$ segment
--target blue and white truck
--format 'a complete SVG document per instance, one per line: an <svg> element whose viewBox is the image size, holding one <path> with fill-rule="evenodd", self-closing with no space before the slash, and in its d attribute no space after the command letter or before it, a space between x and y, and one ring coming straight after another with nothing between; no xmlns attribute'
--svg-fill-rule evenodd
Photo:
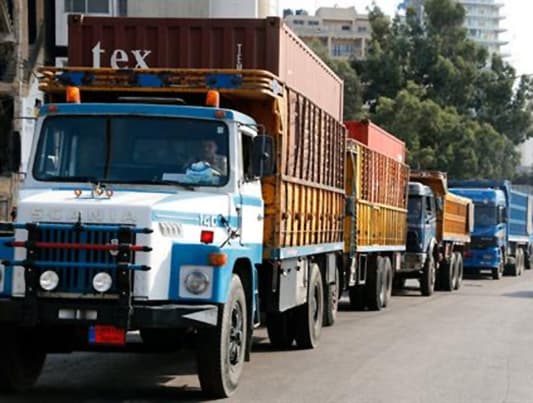
<svg viewBox="0 0 533 403"><path fill-rule="evenodd" d="M494 279L500 279L505 272L514 276L518 276L522 274L529 259L530 242L532 231L532 212L533 208L531 196L513 189L510 182L506 180L497 181L485 180L466 180L462 181L450 181L451 192L473 199L475 206L475 213L474 228L470 248L465 255L464 266L466 270L475 271L490 270Z"/></svg>
<svg viewBox="0 0 533 403"><path fill-rule="evenodd" d="M230 396L237 388L245 360L249 358L253 330L265 316L273 344L313 348L317 345L323 321L332 325L336 309L343 249L345 129L340 122L269 72L256 70L166 70L56 69L43 69L42 88L51 100L40 111L27 174L21 188L16 220L2 226L10 235L0 239L0 391L19 391L31 387L40 375L47 353L97 349L128 351L128 331L139 331L146 348L175 348L183 332L191 333L196 341L201 389L212 397ZM300 119L294 105L308 112L316 120ZM319 139L312 147L293 152L295 143L310 144ZM219 103L232 105L232 109L220 107Z"/></svg>

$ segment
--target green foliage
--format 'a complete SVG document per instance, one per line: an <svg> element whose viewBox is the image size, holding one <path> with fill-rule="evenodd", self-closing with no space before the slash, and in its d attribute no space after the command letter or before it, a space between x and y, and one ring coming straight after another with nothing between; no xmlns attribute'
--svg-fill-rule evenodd
<svg viewBox="0 0 533 403"><path fill-rule="evenodd" d="M350 63L344 60L336 60L329 57L327 49L319 40L313 40L307 43L313 50L344 82L344 110L343 114L345 120L355 120L363 118L362 104L362 94L363 92L360 80L355 70L351 67Z"/></svg>
<svg viewBox="0 0 533 403"><path fill-rule="evenodd" d="M513 177L518 161L514 146L533 136L532 106L533 92L533 79L523 78L516 84L515 69L495 54L489 59L487 51L467 38L467 33L462 24L465 14L463 6L452 0L426 0L424 24L420 22L413 10L407 10L404 21L397 17L392 21L376 6L368 13L373 31L368 60L352 62L364 85L363 101L370 107L370 118L405 140L409 149L409 161L414 167L447 171L451 177L460 178L480 177L494 178Z"/></svg>

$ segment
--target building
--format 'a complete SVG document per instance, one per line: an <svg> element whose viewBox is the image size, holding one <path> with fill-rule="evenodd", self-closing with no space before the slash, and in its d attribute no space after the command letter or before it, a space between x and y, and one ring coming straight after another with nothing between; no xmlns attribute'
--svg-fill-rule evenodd
<svg viewBox="0 0 533 403"><path fill-rule="evenodd" d="M367 47L371 37L371 30L369 20L367 15L358 14L354 7L345 8L335 7L322 7L317 10L315 15L311 16L299 11L295 14L286 15L285 21L297 35L306 41L319 40L327 49L331 58L348 59L353 57L361 59L366 57Z"/></svg>
<svg viewBox="0 0 533 403"><path fill-rule="evenodd" d="M490 53L501 53L501 49L507 42L501 40L499 35L506 31L500 27L500 23L504 18L501 14L501 9L504 5L498 0L457 0L464 6L466 13L464 25L468 32L469 37L474 41L487 48ZM423 6L424 0L404 0L401 4L401 8L413 7L422 18L424 11Z"/></svg>
<svg viewBox="0 0 533 403"><path fill-rule="evenodd" d="M180 18L263 18L273 15L277 15L278 0L53 0L55 4L52 26L54 27L51 37L51 44L56 66L67 65L68 29L67 23L69 14L81 14L94 16L153 17Z"/></svg>
<svg viewBox="0 0 533 403"><path fill-rule="evenodd" d="M43 2L36 0L2 0L0 4L0 221L9 219L11 208L16 197L16 191L20 178L18 174L13 174L11 168L26 171L26 167L35 125L35 108L42 103L42 95L38 90L38 81L32 73L36 65L44 63L44 39L45 29L44 22L45 8ZM21 149L21 161L13 159Z"/></svg>

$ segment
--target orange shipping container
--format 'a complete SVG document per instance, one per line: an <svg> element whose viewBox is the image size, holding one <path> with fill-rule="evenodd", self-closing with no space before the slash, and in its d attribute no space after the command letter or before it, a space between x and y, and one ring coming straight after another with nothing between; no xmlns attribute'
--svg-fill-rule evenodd
<svg viewBox="0 0 533 403"><path fill-rule="evenodd" d="M368 147L400 162L405 162L406 152L405 143L371 121L366 120L364 121L346 121L345 124L348 130L348 136L360 142Z"/></svg>

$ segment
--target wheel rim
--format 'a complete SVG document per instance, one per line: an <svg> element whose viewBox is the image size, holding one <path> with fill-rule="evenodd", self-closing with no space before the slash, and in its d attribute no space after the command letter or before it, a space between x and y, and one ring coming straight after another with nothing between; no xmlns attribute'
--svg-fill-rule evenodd
<svg viewBox="0 0 533 403"><path fill-rule="evenodd" d="M317 284L314 288L313 297L311 303L311 312L314 325L315 324L316 324L319 318L319 307L318 294L320 290Z"/></svg>
<svg viewBox="0 0 533 403"><path fill-rule="evenodd" d="M231 326L229 334L229 339L228 360L231 366L234 367L241 363L241 359L242 353L244 346L244 323L243 312L241 304L237 301L232 307L231 318Z"/></svg>

